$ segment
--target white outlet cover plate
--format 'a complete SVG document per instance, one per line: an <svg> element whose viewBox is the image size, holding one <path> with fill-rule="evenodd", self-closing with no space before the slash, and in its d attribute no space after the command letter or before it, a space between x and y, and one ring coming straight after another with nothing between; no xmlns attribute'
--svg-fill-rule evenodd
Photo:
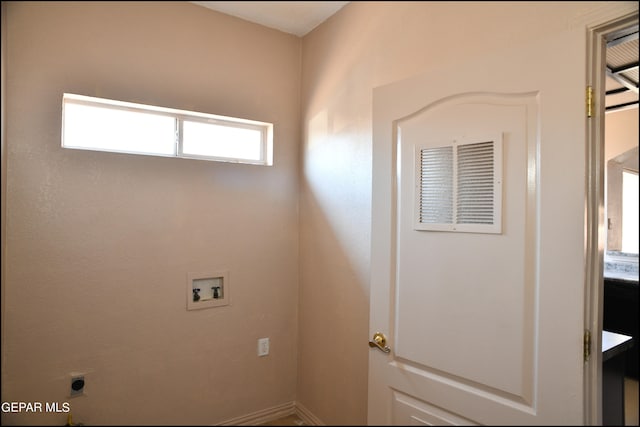
<svg viewBox="0 0 640 427"><path fill-rule="evenodd" d="M269 338L262 338L258 340L258 356L265 356L269 354Z"/></svg>

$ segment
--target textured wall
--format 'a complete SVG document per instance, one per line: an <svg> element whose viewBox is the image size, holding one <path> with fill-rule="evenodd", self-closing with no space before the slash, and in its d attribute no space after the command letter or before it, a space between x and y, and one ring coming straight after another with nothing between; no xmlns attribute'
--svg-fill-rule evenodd
<svg viewBox="0 0 640 427"><path fill-rule="evenodd" d="M75 421L87 424L212 424L295 400L296 379L298 256L297 192L299 131L300 39L185 2L12 2L7 5L7 71L6 94L7 136L7 179L6 276L2 382L2 401L69 402ZM62 149L60 145L61 105L63 92L274 122L274 165L269 167ZM186 311L186 274L228 269L232 306ZM2 424L64 424L66 413L2 413ZM86 396L68 399L70 372L86 372ZM266 357L256 357L257 338L271 338L271 353Z"/></svg>
<svg viewBox="0 0 640 427"><path fill-rule="evenodd" d="M371 213L371 113L373 88L426 71L432 66L461 64L467 57L524 43L531 38L566 28L573 18L610 2L352 2L302 40L183 2L19 2L3 4L3 19L7 19L7 100L7 218L6 289L3 343L2 400L64 401L70 372L87 370L87 396L70 400L75 419L90 424L211 424L295 399L326 424L366 424ZM63 150L59 148L61 96L64 91L275 122L275 165L268 168L207 162ZM233 307L192 312L185 311L185 274L221 267L231 271ZM66 416L3 415L2 424L60 423ZM271 356L256 358L256 338L271 336Z"/></svg>
<svg viewBox="0 0 640 427"><path fill-rule="evenodd" d="M605 162L637 146L639 139L639 125L638 108L612 112L605 115Z"/></svg>
<svg viewBox="0 0 640 427"><path fill-rule="evenodd" d="M303 39L302 104L302 127L303 131L301 196L300 201L301 264L298 402L327 424L365 424L367 415L367 389L369 289L371 222L372 91L375 87L413 76L438 66L462 64L468 58L520 45L534 38L560 32L594 11L606 9L608 2L352 2ZM331 351L325 351L319 342L330 343Z"/></svg>

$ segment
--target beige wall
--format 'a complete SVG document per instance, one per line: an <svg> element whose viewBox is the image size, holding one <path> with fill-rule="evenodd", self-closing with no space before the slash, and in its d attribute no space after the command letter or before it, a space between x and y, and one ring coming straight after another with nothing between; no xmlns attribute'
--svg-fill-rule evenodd
<svg viewBox="0 0 640 427"><path fill-rule="evenodd" d="M2 401L45 402L70 402L74 420L88 425L143 424L212 424L295 400L296 379L298 259L297 187L299 134L300 39L184 2L11 2L6 5L7 59L6 103L7 127L7 198L6 257L3 332ZM268 167L61 149L60 144L61 102L63 92L68 92L271 122L275 123L274 166ZM186 311L186 274L217 270L229 270L232 306ZM64 424L66 414L2 414L2 424ZM86 372L86 396L68 399L70 372ZM257 357L256 350L259 337L271 338L271 353L266 357Z"/></svg>
<svg viewBox="0 0 640 427"><path fill-rule="evenodd" d="M5 123L6 111L5 107L6 55L6 2L1 2L1 15L2 25L1 30L2 34L1 41L1 85L0 89L1 105L0 148L1 182L0 186L1 198L0 215L1 231L0 246L1 256L0 287L0 296L1 300L0 305L1 312L0 331L1 348L4 349L5 301L5 253L6 231L6 193L7 161L5 135ZM0 352L0 364L4 374L4 351Z"/></svg>
<svg viewBox="0 0 640 427"><path fill-rule="evenodd" d="M623 167L638 167L637 151L639 136L639 126L638 107L634 108L610 112L605 115L605 190L604 201L606 210L605 215L607 227L605 229L607 242L605 250L614 251L620 251L622 247L623 233L622 225L623 199L623 190L622 185ZM635 166L631 152L632 148L636 148ZM615 161L609 161L619 156ZM627 159L620 163L622 158Z"/></svg>
<svg viewBox="0 0 640 427"><path fill-rule="evenodd" d="M70 400L75 419L90 424L210 424L294 400L325 424L366 424L371 206L371 116L373 88L426 71L435 66L461 64L465 58L524 43L531 38L562 31L575 19L610 2L353 2L301 40L182 2L41 3L17 2L8 6L7 89L7 195L6 320L3 325L2 401L65 401L70 371L87 371L87 396ZM61 95L64 91L274 122L276 126L275 166L268 168L196 161L63 150L59 148ZM185 274L224 266L231 272L233 307L186 312ZM2 423L62 422L64 415L33 416L3 415ZM271 336L271 356L256 358L256 338Z"/></svg>
<svg viewBox="0 0 640 427"><path fill-rule="evenodd" d="M638 107L624 110L611 112L605 115L605 162L633 148L638 146L639 136L639 122Z"/></svg>
<svg viewBox="0 0 640 427"><path fill-rule="evenodd" d="M456 66L467 58L525 43L532 38L551 35L606 9L611 2L352 2L303 39L302 105L303 147L300 209L301 259L299 371L297 397L299 403L327 424L365 424L367 414L367 390L368 338L370 243L372 89L443 65Z"/></svg>

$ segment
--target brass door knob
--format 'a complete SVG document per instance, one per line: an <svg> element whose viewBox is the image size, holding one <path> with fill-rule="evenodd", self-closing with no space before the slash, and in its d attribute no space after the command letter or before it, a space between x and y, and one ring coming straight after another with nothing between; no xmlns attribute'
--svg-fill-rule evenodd
<svg viewBox="0 0 640 427"><path fill-rule="evenodd" d="M389 353L391 349L386 345L386 338L384 334L380 332L374 333L373 340L369 342L369 346L373 348L375 347L384 352L385 353Z"/></svg>

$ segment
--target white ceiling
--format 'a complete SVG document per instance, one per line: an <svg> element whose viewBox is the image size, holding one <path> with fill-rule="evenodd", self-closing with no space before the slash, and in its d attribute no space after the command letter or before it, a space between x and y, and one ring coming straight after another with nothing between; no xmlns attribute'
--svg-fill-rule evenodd
<svg viewBox="0 0 640 427"><path fill-rule="evenodd" d="M191 1L195 4L230 15L301 37L305 35L346 5L349 1Z"/></svg>

